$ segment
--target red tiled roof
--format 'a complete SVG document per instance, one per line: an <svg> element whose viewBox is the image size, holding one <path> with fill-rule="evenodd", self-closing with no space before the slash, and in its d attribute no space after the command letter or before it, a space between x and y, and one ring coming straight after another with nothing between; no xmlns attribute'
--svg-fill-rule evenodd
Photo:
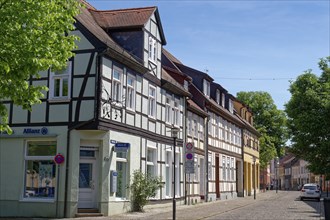
<svg viewBox="0 0 330 220"><path fill-rule="evenodd" d="M146 7L144 8L133 8L129 9L109 10L103 10L105 11L97 10L90 10L91 13L98 24L103 28L108 29L135 27L143 27L148 21L151 16L155 11L158 8L154 7Z"/></svg>

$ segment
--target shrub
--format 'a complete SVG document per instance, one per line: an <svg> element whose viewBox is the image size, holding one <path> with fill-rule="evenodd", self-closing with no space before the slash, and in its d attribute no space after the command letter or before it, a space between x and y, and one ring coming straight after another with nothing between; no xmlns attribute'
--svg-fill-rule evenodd
<svg viewBox="0 0 330 220"><path fill-rule="evenodd" d="M131 211L139 211L139 212L143 211L143 207L148 203L148 199L151 197L155 197L156 195L157 190L163 187L163 184L160 177L153 177L149 175L143 173L139 170L135 170L133 174L133 180L129 187L131 194Z"/></svg>

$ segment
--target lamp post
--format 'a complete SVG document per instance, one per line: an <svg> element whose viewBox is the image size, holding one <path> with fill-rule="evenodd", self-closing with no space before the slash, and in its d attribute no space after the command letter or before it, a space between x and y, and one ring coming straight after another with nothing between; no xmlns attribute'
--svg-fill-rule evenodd
<svg viewBox="0 0 330 220"><path fill-rule="evenodd" d="M254 192L254 200L256 200L256 157L254 156L252 157L254 165L253 174L253 178Z"/></svg>
<svg viewBox="0 0 330 220"><path fill-rule="evenodd" d="M279 162L279 158L277 157L275 158L276 166L275 172L276 178L276 193L278 193L278 172Z"/></svg>
<svg viewBox="0 0 330 220"><path fill-rule="evenodd" d="M173 177L174 181L173 188L173 220L177 219L176 218L176 154L176 139L178 138L178 134L180 129L173 126L171 130L171 134L173 139L173 160L174 164L173 169Z"/></svg>

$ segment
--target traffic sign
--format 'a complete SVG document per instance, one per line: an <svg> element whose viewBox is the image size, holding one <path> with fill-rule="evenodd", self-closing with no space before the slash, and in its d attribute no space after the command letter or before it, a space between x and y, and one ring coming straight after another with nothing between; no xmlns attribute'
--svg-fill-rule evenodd
<svg viewBox="0 0 330 220"><path fill-rule="evenodd" d="M185 172L186 174L190 174L195 172L194 155L194 147L193 143L189 142L185 144Z"/></svg>
<svg viewBox="0 0 330 220"><path fill-rule="evenodd" d="M60 154L57 154L54 158L55 163L58 164L62 164L64 161L64 156Z"/></svg>

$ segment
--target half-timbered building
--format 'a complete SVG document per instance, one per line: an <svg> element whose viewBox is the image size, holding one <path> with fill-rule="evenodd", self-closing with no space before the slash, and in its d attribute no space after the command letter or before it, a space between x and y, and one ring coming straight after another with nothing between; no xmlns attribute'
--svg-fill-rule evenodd
<svg viewBox="0 0 330 220"><path fill-rule="evenodd" d="M9 112L9 123L15 133L11 135L1 134L0 139L1 172L0 185L0 216L72 217L87 209L106 215L113 215L130 210L130 193L126 186L130 183L133 171L137 169L154 176L161 176L166 186L157 192L155 200L165 200L173 197L173 185L176 185L176 197L183 197L184 186L182 154L185 120L185 98L190 93L161 68L161 51L166 42L157 7L138 8L122 10L99 11L84 1L85 6L76 18L76 30L71 33L80 37L75 54L68 62L66 70L58 71L47 70L40 73L41 78L32 78L29 82L33 85L47 85L49 89L40 105L34 105L31 113L14 105L10 100L4 102ZM173 154L173 139L170 132L173 127L180 129L176 150ZM175 179L172 173L174 166L176 171ZM176 164L173 163L173 155L176 159Z"/></svg>

